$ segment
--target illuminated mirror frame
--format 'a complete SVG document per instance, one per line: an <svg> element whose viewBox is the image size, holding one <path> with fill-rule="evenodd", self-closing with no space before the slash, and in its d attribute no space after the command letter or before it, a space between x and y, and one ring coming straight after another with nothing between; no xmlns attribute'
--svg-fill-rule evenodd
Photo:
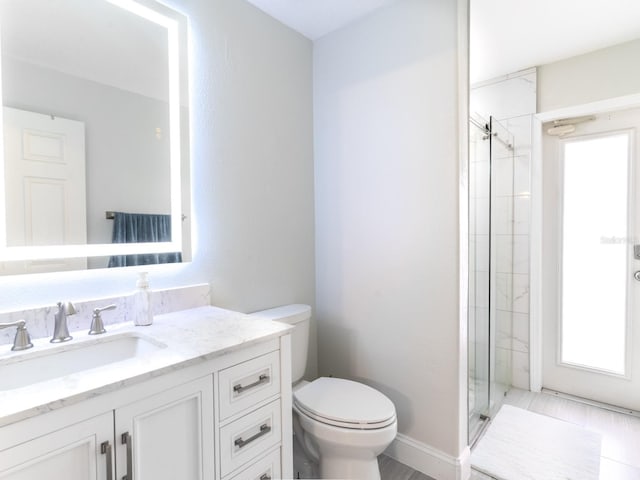
<svg viewBox="0 0 640 480"><path fill-rule="evenodd" d="M169 91L170 186L171 202L171 242L143 243L98 244L38 246L25 246L11 247L7 245L6 198L4 192L5 177L4 168L0 168L0 261L17 261L140 254L182 252L181 167L181 127L180 112L181 104L188 105L187 95L181 93L187 90L186 68L181 68L181 55L186 57L186 19L176 12L150 0L103 0L166 28L168 39ZM4 137L0 134L0 152L4 152ZM0 94L2 91L2 73L0 67ZM0 109L0 126L5 125ZM181 103L181 95L185 96Z"/></svg>

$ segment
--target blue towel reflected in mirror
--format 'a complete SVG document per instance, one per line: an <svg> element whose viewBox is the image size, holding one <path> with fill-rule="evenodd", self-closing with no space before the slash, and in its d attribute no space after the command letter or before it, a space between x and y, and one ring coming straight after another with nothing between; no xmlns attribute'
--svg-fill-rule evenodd
<svg viewBox="0 0 640 480"><path fill-rule="evenodd" d="M158 242L171 242L171 215L145 214L114 212L113 225L112 243L135 243ZM107 267L118 267L142 265L172 263L178 263L183 260L180 252L160 253L111 256Z"/></svg>

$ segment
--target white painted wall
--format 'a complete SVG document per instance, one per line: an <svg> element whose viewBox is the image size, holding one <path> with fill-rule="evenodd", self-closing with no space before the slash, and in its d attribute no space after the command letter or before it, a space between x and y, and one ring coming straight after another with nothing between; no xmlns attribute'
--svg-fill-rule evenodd
<svg viewBox="0 0 640 480"><path fill-rule="evenodd" d="M152 288L166 288L192 283L209 282L212 288L212 303L241 311L252 311L281 304L296 302L314 304L314 262L312 104L312 46L310 41L279 23L246 2L237 0L172 0L165 3L189 16L191 32L191 115L194 248L193 263L149 267ZM77 300L126 294L134 289L136 277L136 268L0 278L0 311L13 310L31 306L53 305L61 299ZM315 371L315 354L311 353L310 373Z"/></svg>
<svg viewBox="0 0 640 480"><path fill-rule="evenodd" d="M638 61L640 57L640 39L549 64L538 67L538 112L545 112L570 106L579 105L596 101L639 93L640 89L640 65Z"/></svg>
<svg viewBox="0 0 640 480"><path fill-rule="evenodd" d="M316 288L320 373L359 380L380 389L392 399L397 409L400 432L421 444L455 457L459 456L458 351L459 330L458 291L458 231L457 16L456 3L433 0L400 0L395 4L316 41L314 48L314 111L316 211Z"/></svg>

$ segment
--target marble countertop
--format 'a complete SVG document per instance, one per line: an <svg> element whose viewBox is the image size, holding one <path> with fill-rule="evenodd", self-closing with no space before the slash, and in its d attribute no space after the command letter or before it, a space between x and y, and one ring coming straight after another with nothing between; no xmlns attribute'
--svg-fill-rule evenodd
<svg viewBox="0 0 640 480"><path fill-rule="evenodd" d="M6 425L156 377L172 371L206 361L244 347L278 337L289 332L292 327L282 323L267 321L245 314L210 306L206 306L155 316L152 326L136 327L129 322L107 326L107 333L90 337L86 332L72 332L73 340L60 344L50 344L48 338L33 340L34 348L20 352L3 351L0 355L0 426ZM87 343L103 344L123 337L142 337L154 351L142 355L17 388L12 388L11 369L32 358L46 356L53 351L63 353L86 346L86 352L94 346Z"/></svg>

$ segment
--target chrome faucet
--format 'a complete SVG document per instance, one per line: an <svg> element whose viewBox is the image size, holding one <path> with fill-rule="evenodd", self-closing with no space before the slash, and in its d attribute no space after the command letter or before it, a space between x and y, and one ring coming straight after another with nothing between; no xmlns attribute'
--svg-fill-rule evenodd
<svg viewBox="0 0 640 480"><path fill-rule="evenodd" d="M77 312L74 306L70 301L64 304L61 302L57 302L58 309L54 317L55 321L54 328L54 333L50 343L56 343L65 342L71 340L72 338L69 334L67 322L67 316L77 313Z"/></svg>
<svg viewBox="0 0 640 480"><path fill-rule="evenodd" d="M31 342L30 336L26 328L26 324L25 320L18 320L18 321L7 323L0 323L0 329L12 327L17 327L16 335L15 336L13 346L11 349L13 351L25 350L34 346Z"/></svg>

